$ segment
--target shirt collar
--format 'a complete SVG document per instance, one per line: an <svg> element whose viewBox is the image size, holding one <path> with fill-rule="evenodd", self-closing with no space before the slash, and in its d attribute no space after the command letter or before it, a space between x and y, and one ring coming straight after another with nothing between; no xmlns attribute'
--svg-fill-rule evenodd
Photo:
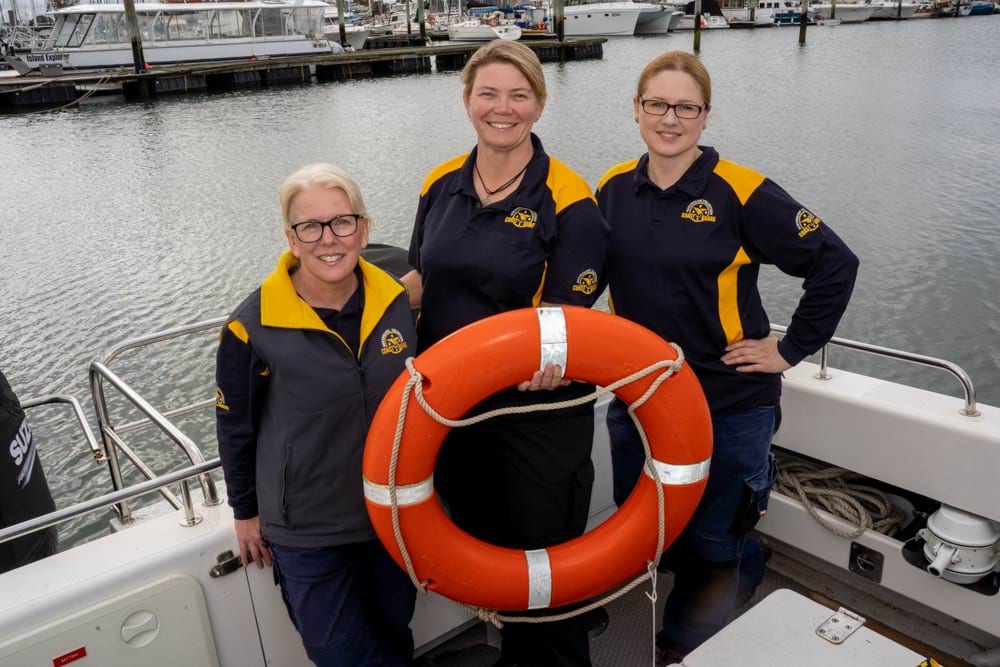
<svg viewBox="0 0 1000 667"><path fill-rule="evenodd" d="M641 157L634 173L634 189L637 194L645 186L650 188L655 192L671 193L678 191L692 197L698 197L703 193L719 160L719 155L713 147L705 146L698 146L702 153L688 169L677 183L666 190L662 190L648 177L648 153Z"/></svg>
<svg viewBox="0 0 1000 667"><path fill-rule="evenodd" d="M478 152L478 146L472 149L461 168L459 177L450 194L462 193L479 201L478 193L476 193L474 181L474 167ZM532 132L530 138L533 149L533 154L522 182L544 182L547 173L539 173L539 165L544 163L545 151L539 138Z"/></svg>

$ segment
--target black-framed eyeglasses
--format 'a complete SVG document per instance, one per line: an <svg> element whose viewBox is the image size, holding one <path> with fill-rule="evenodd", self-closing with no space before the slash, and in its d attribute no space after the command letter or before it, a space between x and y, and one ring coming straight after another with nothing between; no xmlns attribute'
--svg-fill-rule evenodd
<svg viewBox="0 0 1000 667"><path fill-rule="evenodd" d="M305 243L315 243L321 239L325 227L329 227L332 233L338 237L347 237L352 235L357 231L360 220L365 217L361 214L353 213L349 214L342 214L324 222L311 220L294 224L290 226L299 241Z"/></svg>
<svg viewBox="0 0 1000 667"><path fill-rule="evenodd" d="M661 100L640 98L640 103L642 108L645 113L658 116L665 116L672 108L677 117L683 119L694 119L698 118L708 105L697 105L690 103L685 103L671 104Z"/></svg>

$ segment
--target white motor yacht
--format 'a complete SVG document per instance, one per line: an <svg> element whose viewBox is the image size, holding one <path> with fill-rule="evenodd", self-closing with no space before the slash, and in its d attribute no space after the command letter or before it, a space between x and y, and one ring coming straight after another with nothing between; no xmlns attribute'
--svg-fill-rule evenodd
<svg viewBox="0 0 1000 667"><path fill-rule="evenodd" d="M728 29L730 25L724 16L706 14L702 14L700 28L703 30ZM695 22L695 15L684 14L678 25L677 30L694 30Z"/></svg>
<svg viewBox="0 0 1000 667"><path fill-rule="evenodd" d="M478 19L472 19L465 21L450 23L447 28L449 41L484 42L496 39L515 40L521 38L521 29L518 25L504 23L498 20L493 22L488 18L485 22Z"/></svg>
<svg viewBox="0 0 1000 667"><path fill-rule="evenodd" d="M366 40L369 34L369 30L365 27L355 25L345 17L345 35L348 42L342 46L348 46L357 51L363 49ZM324 13L324 36L330 41L340 43L340 38L339 15L335 6L326 9Z"/></svg>
<svg viewBox="0 0 1000 667"><path fill-rule="evenodd" d="M669 32L673 11L664 5L648 3L638 3L632 3L641 8L634 31L634 35L664 35Z"/></svg>
<svg viewBox="0 0 1000 667"><path fill-rule="evenodd" d="M894 2L891 0L884 0L881 2L872 2L871 5L876 9L869 20L903 20L911 18L915 15L919 4L913 0L907 0L904 2Z"/></svg>
<svg viewBox="0 0 1000 667"><path fill-rule="evenodd" d="M824 17L840 19L842 23L860 23L869 20L873 15L876 10L876 6L857 3L848 3L836 2L834 6L827 2L819 3L813 2L809 4L810 12L821 15Z"/></svg>
<svg viewBox="0 0 1000 667"><path fill-rule="evenodd" d="M596 3L564 5L564 35L569 36L630 36L634 34L642 8L633 2L604 2Z"/></svg>
<svg viewBox="0 0 1000 667"><path fill-rule="evenodd" d="M261 58L331 52L331 44L324 35L324 12L328 6L319 0L250 0L246 2L171 3L136 3L135 8L139 24L145 62L154 65L173 64L187 62ZM44 64L59 64L68 69L98 69L130 66L134 63L123 4L82 4L54 11L55 24L48 38L34 40L24 60L31 69Z"/></svg>

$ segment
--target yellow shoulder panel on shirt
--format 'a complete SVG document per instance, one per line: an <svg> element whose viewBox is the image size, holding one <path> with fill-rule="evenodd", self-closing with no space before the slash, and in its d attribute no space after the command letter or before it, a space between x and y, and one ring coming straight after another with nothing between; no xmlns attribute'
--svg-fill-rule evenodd
<svg viewBox="0 0 1000 667"><path fill-rule="evenodd" d="M581 200L588 199L597 202L589 186L584 179L562 162L549 155L549 170L546 185L552 193L557 214L569 206Z"/></svg>
<svg viewBox="0 0 1000 667"><path fill-rule="evenodd" d="M614 177L621 174L633 171L637 168L639 162L639 158L620 163L610 168L601 178L598 183L597 190L603 188L606 183Z"/></svg>
<svg viewBox="0 0 1000 667"><path fill-rule="evenodd" d="M227 327L237 338L245 344L248 343L249 335L244 325L239 320L233 320L227 323Z"/></svg>
<svg viewBox="0 0 1000 667"><path fill-rule="evenodd" d="M433 184L445 175L460 169L469 155L469 153L465 153L438 165L426 176L420 192L420 197L424 196Z"/></svg>
<svg viewBox="0 0 1000 667"><path fill-rule="evenodd" d="M752 169L721 158L713 171L729 184L736 194L741 204L745 204L748 199L761 184L765 177Z"/></svg>

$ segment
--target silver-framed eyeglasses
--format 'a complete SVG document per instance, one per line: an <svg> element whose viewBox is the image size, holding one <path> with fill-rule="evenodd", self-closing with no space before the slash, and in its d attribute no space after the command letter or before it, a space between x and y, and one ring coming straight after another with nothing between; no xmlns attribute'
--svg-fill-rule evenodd
<svg viewBox="0 0 1000 667"><path fill-rule="evenodd" d="M337 216L327 221L318 221L310 220L294 224L290 226L299 241L305 243L315 243L321 239L325 227L329 227L333 235L341 238L351 236L357 231L360 220L365 217L361 214L352 213Z"/></svg>
<svg viewBox="0 0 1000 667"><path fill-rule="evenodd" d="M677 118L686 119L694 119L698 118L708 105L697 105L690 103L685 103L671 104L661 100L653 99L644 99L640 98L640 103L644 112L651 115L664 116L672 109L673 109Z"/></svg>

